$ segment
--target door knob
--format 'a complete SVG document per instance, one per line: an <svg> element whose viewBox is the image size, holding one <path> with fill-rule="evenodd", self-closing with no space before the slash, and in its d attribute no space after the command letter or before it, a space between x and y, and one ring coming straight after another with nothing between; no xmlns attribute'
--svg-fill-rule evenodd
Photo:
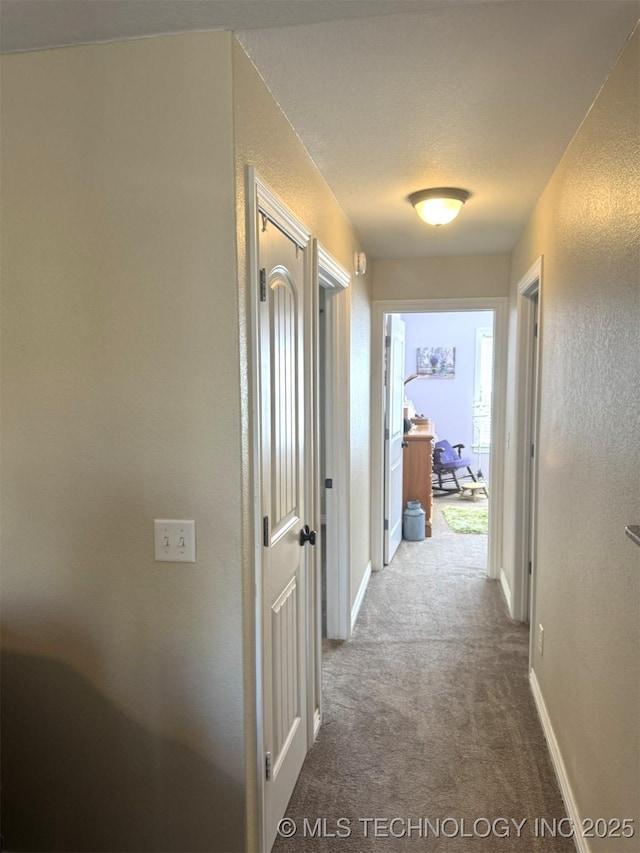
<svg viewBox="0 0 640 853"><path fill-rule="evenodd" d="M406 441L402 441L402 445L401 443L402 448L407 448L409 445L410 444Z"/></svg>
<svg viewBox="0 0 640 853"><path fill-rule="evenodd" d="M313 546L316 544L316 531L310 530L309 525L305 525L300 531L299 541L302 547L307 542Z"/></svg>

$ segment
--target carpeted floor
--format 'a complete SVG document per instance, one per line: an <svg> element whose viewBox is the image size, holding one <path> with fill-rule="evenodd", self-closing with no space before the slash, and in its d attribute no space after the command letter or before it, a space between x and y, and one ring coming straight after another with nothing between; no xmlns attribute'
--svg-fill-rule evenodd
<svg viewBox="0 0 640 853"><path fill-rule="evenodd" d="M326 644L323 662L324 688L324 721L317 743L308 755L286 814L297 827L293 838L276 840L274 853L301 851L441 851L445 853L526 853L575 850L571 838L540 836L543 817L551 828L565 813L527 681L528 628L509 620L498 582L486 579L486 536L456 534L447 527L436 500L433 539L420 542L403 542L390 567L373 575L352 641ZM283 830L292 831L293 824L283 824Z"/></svg>

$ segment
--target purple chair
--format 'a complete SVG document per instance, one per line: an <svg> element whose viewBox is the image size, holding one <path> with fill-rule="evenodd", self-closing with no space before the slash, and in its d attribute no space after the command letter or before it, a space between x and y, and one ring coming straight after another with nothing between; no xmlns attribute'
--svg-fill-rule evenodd
<svg viewBox="0 0 640 853"><path fill-rule="evenodd" d="M452 446L447 440L442 440L435 443L433 459L433 488L445 493L461 492L457 471L467 468L468 474L461 474L460 479L470 477L475 483L477 479L471 468L472 458L462 456L463 443ZM446 477L455 481L455 488L443 486L443 481Z"/></svg>

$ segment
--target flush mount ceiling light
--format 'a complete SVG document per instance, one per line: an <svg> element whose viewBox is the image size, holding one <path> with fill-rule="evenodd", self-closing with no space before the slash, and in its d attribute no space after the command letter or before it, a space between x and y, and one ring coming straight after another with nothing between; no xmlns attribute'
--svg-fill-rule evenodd
<svg viewBox="0 0 640 853"><path fill-rule="evenodd" d="M418 191L413 193L408 197L408 201L413 205L418 215L427 223L436 226L444 225L454 220L470 195L468 191L456 188L433 188Z"/></svg>

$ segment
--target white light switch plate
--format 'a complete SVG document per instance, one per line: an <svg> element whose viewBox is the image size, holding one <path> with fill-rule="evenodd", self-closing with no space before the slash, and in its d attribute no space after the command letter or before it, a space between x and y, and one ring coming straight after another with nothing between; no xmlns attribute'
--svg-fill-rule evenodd
<svg viewBox="0 0 640 853"><path fill-rule="evenodd" d="M154 519L154 533L155 561L180 562L196 562L195 524L194 520L180 520Z"/></svg>

